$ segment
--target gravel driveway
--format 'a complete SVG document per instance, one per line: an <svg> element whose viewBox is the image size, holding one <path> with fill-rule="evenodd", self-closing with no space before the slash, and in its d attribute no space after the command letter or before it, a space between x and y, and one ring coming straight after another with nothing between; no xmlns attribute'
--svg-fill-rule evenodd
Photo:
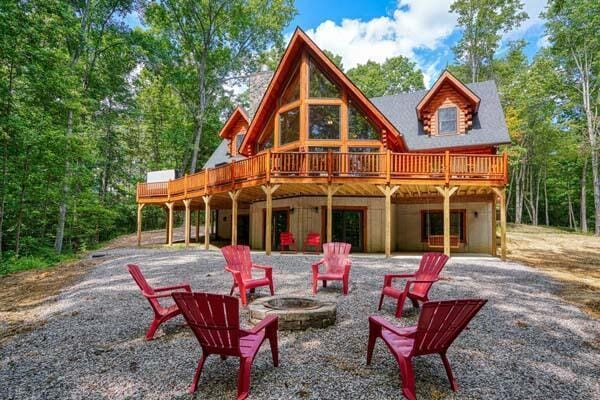
<svg viewBox="0 0 600 400"><path fill-rule="evenodd" d="M143 338L151 318L151 310L125 269L125 263L137 262L152 284L165 285L187 280L195 290L228 293L232 279L223 270L223 260L217 251L148 249L117 249L109 251L114 258L97 267L80 283L63 291L57 299L47 305L47 323L38 330L18 336L0 349L0 398L13 399L189 399L187 392L200 351L197 341L177 317L163 326L157 339L148 343ZM600 323L555 296L561 286L538 271L515 263L504 263L492 258L454 257L444 271L444 280L435 285L431 292L432 299L480 297L490 300L451 348L448 355L459 384L459 392L451 393L440 358L432 355L415 359L417 394L422 399L600 399ZM377 344L372 367L364 365L369 315L375 314L384 272L408 273L416 269L418 257L396 257L385 261L381 256L353 256L350 292L345 298L336 282L319 291L319 298L338 301L338 322L333 328L296 333L280 332L280 368L272 368L268 346L264 345L253 365L250 399L400 399L399 376L395 361L381 340ZM310 295L309 264L319 256L255 254L254 261L273 265L277 294ZM199 385L198 399L234 399L236 393L237 359L222 361L214 355L207 363ZM388 298L380 315L391 318L394 312L393 301ZM417 312L407 312L398 325L414 325Z"/></svg>

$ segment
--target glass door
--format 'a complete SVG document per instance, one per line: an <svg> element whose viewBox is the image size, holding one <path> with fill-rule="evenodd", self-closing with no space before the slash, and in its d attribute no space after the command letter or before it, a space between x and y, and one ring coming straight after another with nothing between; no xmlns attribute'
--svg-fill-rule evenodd
<svg viewBox="0 0 600 400"><path fill-rule="evenodd" d="M333 209L332 214L333 219L332 236L333 241L340 242L351 243L353 252L360 252L364 251L363 244L363 226L364 210L340 210Z"/></svg>
<svg viewBox="0 0 600 400"><path fill-rule="evenodd" d="M289 210L285 209L286 210L273 210L272 215L272 250L280 250L280 233L289 231Z"/></svg>

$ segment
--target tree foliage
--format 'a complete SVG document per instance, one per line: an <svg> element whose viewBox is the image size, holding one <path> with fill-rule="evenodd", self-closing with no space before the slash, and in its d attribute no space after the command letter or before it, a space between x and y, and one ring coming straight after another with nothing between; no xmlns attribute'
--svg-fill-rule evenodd
<svg viewBox="0 0 600 400"><path fill-rule="evenodd" d="M424 81L422 72L417 68L415 63L403 56L398 56L387 59L382 65L371 60L364 64L360 64L355 67L348 70L347 75L363 92L368 97L375 97L413 91L421 89L424 89Z"/></svg>

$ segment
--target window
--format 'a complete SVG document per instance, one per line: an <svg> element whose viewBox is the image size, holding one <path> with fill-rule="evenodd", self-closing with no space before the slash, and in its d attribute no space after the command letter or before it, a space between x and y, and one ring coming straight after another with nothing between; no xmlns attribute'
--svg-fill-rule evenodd
<svg viewBox="0 0 600 400"><path fill-rule="evenodd" d="M443 210L433 210L431 211L421 211L421 237L423 242L427 242L429 238L429 235L444 235L443 220ZM466 228L465 221L466 211L463 210L450 211L450 234L459 236L459 242L465 242L465 232Z"/></svg>
<svg viewBox="0 0 600 400"><path fill-rule="evenodd" d="M283 105L299 100L300 96L299 71L298 70L290 81L281 98L281 105Z"/></svg>
<svg viewBox="0 0 600 400"><path fill-rule="evenodd" d="M309 97L316 98L341 98L340 89L324 75L314 63L312 60L309 63Z"/></svg>
<svg viewBox="0 0 600 400"><path fill-rule="evenodd" d="M336 105L309 105L309 130L308 135L309 139L340 139L340 107Z"/></svg>
<svg viewBox="0 0 600 400"><path fill-rule="evenodd" d="M282 145L295 141L299 140L299 130L300 112L299 108L295 108L280 114L280 145Z"/></svg>
<svg viewBox="0 0 600 400"><path fill-rule="evenodd" d="M337 147L333 147L317 146L309 146L308 149L309 152L329 152L327 151L335 152L339 152L341 148Z"/></svg>
<svg viewBox="0 0 600 400"><path fill-rule="evenodd" d="M376 130L370 122L357 108L350 104L349 107L348 135L350 140L379 140L379 135Z"/></svg>
<svg viewBox="0 0 600 400"><path fill-rule="evenodd" d="M457 132L457 107L446 107L438 110L439 130L439 134L449 134Z"/></svg>
<svg viewBox="0 0 600 400"><path fill-rule="evenodd" d="M238 134L236 137L236 151L239 155L241 149L241 145L243 141L245 135L243 134Z"/></svg>
<svg viewBox="0 0 600 400"><path fill-rule="evenodd" d="M349 147L348 150L349 152L354 153L376 153L380 151L380 148L378 147Z"/></svg>

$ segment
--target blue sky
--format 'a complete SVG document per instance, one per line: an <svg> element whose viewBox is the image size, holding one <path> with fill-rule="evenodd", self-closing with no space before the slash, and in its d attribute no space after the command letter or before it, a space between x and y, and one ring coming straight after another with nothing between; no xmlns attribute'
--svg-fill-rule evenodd
<svg viewBox="0 0 600 400"><path fill-rule="evenodd" d="M320 47L341 55L345 69L365 62L370 59L379 62L394 56L403 55L416 62L425 75L425 82L429 87L446 65L453 62L452 46L459 40L461 32L456 28L456 16L449 12L451 0L296 0L298 14L284 32L289 36L297 25L305 30ZM529 43L525 51L530 57L538 50L543 41L544 25L539 15L546 5L546 0L524 0L524 8L530 18L517 29L506 34L499 52L500 56L509 40L524 39Z"/></svg>
<svg viewBox="0 0 600 400"><path fill-rule="evenodd" d="M297 15L283 33L289 38L296 26L300 26L320 47L341 55L345 69L364 63L369 60L381 62L390 57L402 55L414 60L424 73L426 86L430 86L446 65L453 62L452 47L460 37L460 31L456 29L456 16L448 11L452 0L296 0ZM511 40L524 39L529 43L525 51L531 57L543 43L544 24L539 15L546 5L546 0L524 0L525 10L530 18L517 29L506 34L499 52L501 54L506 48L506 43ZM127 17L127 23L132 26L140 25L136 14L132 14Z"/></svg>

